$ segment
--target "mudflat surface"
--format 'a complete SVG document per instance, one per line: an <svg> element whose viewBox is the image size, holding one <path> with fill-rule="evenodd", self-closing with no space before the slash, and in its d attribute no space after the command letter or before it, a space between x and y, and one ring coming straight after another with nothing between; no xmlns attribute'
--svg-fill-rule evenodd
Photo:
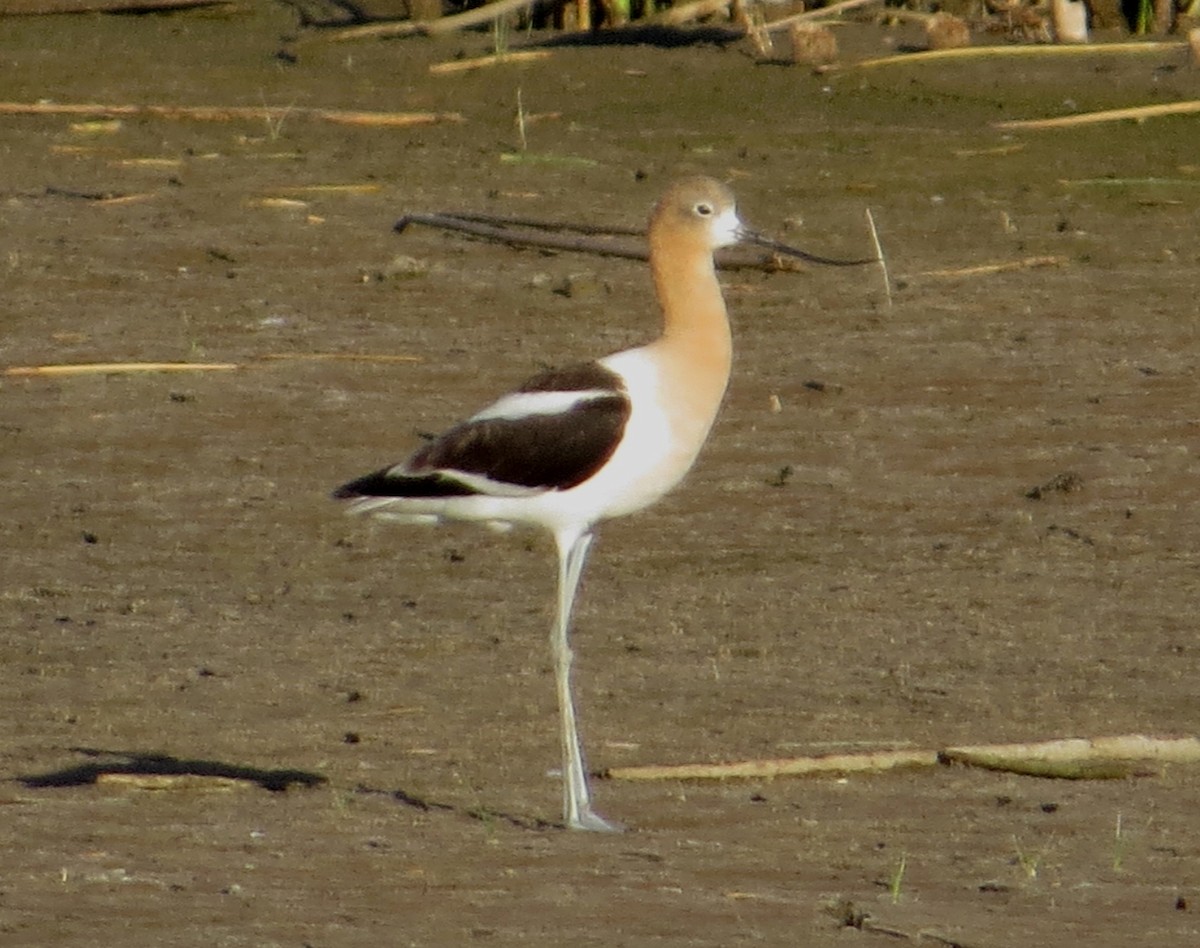
<svg viewBox="0 0 1200 948"><path fill-rule="evenodd" d="M553 558L544 538L463 528L400 529L343 519L328 490L407 451L540 368L618 350L655 332L648 275L638 263L513 250L424 229L389 233L402 211L455 209L636 226L669 180L696 171L730 180L754 226L831 257L870 253L863 210L873 209L897 285L890 308L874 270L727 275L738 353L726 407L694 475L659 507L601 529L577 616L578 697L593 768L1131 733L1195 735L1200 717L1197 353L1200 171L1195 117L1038 132L999 132L993 121L1200 97L1200 75L1177 48L1149 54L970 60L817 74L756 62L740 45L559 47L541 64L431 77L429 64L491 51L486 34L415 41L280 46L294 24L282 8L249 14L6 19L3 100L457 112L464 120L408 129L341 127L293 115L270 122L28 116L0 118L0 365L148 361L236 362L244 369L204 373L0 378L0 477L6 489L0 555L0 942L7 946L745 945L1188 946L1200 937L1200 828L1195 770L1178 764L1140 778L1067 782L956 768L865 776L710 783L598 781L600 811L632 828L619 837L558 830L556 714L547 646ZM847 25L838 34L849 59L881 55L919 35ZM410 362L303 358L327 353L413 357ZM945 274L1041 257L1056 265ZM518 95L528 118L523 154L515 121ZM152 773L192 775L148 790Z"/></svg>

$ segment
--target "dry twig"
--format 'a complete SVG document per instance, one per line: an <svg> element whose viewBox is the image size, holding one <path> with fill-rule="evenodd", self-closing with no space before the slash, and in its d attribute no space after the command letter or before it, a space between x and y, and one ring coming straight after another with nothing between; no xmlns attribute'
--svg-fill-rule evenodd
<svg viewBox="0 0 1200 948"><path fill-rule="evenodd" d="M1035 268L1064 266L1069 262L1066 256L1050 255L1029 257L1014 261L1008 261L957 268L941 269L920 272L915 276L924 277L949 278L987 275Z"/></svg>
<svg viewBox="0 0 1200 948"><path fill-rule="evenodd" d="M231 107L144 105L109 105L98 103L60 103L40 102L34 103L0 102L0 114L15 115L89 115L111 117L150 117L207 121L234 121L238 120L275 121L291 117L312 119L342 125L385 127L406 127L444 122L464 122L460 113L406 112L380 112L294 107Z"/></svg>
<svg viewBox="0 0 1200 948"><path fill-rule="evenodd" d="M946 748L942 750L907 750L746 761L733 763L618 767L604 772L610 778L632 780L753 778L768 779L777 777L880 772L956 763L1015 773L1065 779L1106 779L1142 774L1146 763L1200 763L1200 738L1151 738L1139 734L1089 739L1068 739L1020 744L977 745Z"/></svg>
<svg viewBox="0 0 1200 948"><path fill-rule="evenodd" d="M674 6L651 18L649 22L667 26L677 26L684 25L705 17L728 10L733 0L692 0L689 2Z"/></svg>
<svg viewBox="0 0 1200 948"><path fill-rule="evenodd" d="M420 356L396 354L352 353L330 352L332 353L274 353L263 355L256 358L265 361L338 361L380 363L384 364L405 363L418 363L426 361Z"/></svg>
<svg viewBox="0 0 1200 948"><path fill-rule="evenodd" d="M383 185L371 182L371 183L331 184L321 184L286 186L273 189L286 194L371 194L381 192Z"/></svg>
<svg viewBox="0 0 1200 948"><path fill-rule="evenodd" d="M493 21L507 15L532 7L538 0L499 0L459 14L426 21L415 21L411 20L363 25L345 28L318 35L321 38L336 42L375 38L384 38L442 34L469 28Z"/></svg>
<svg viewBox="0 0 1200 948"><path fill-rule="evenodd" d="M868 207L865 212L869 230L876 252L877 261L879 266L884 284L887 309L892 309L893 301L891 289L891 281L887 264L872 212Z"/></svg>
<svg viewBox="0 0 1200 948"><path fill-rule="evenodd" d="M16 366L0 370L0 375L12 377L68 377L103 374L133 374L171 372L175 373L238 370L254 363L119 362L100 363L81 363ZM271 353L254 357L255 362L306 361L338 361L380 363L385 364L424 362L421 356L395 354L320 352L298 353Z"/></svg>
<svg viewBox="0 0 1200 948"><path fill-rule="evenodd" d="M1154 105L1103 110L1045 119L1023 120L1015 120L993 123L993 127L1006 130L1034 130L1069 127L1127 120L1141 121L1150 118L1171 115L1191 114L1200 112L1200 99ZM1081 48L1079 47L1060 47L1064 48Z"/></svg>
<svg viewBox="0 0 1200 948"><path fill-rule="evenodd" d="M852 754L841 754L794 758L768 759L716 764L649 765L612 768L605 772L606 776L616 779L632 780L753 778L764 779L786 776L805 776L870 772L875 773L900 769L929 768L938 764L938 752L899 750Z"/></svg>
<svg viewBox="0 0 1200 948"><path fill-rule="evenodd" d="M848 67L859 69L906 63L923 63L935 60L973 58L1041 57L1065 56L1156 53L1170 52L1184 44L1174 42L1125 42L1106 44L1062 45L1037 44L1033 45L997 45L949 48L894 55L860 61Z"/></svg>
<svg viewBox="0 0 1200 948"><path fill-rule="evenodd" d="M242 368L241 364L231 363L136 362L53 364L29 366L15 366L3 370L3 375L19 377L54 377L77 376L93 374L131 374L135 373L224 371Z"/></svg>
<svg viewBox="0 0 1200 948"><path fill-rule="evenodd" d="M213 775L195 774L153 774L141 773L109 772L96 775L95 782L98 786L106 786L129 790L154 791L185 791L218 792L252 788L256 785L251 781L243 779Z"/></svg>
<svg viewBox="0 0 1200 948"><path fill-rule="evenodd" d="M827 19L839 16L843 13L852 9L883 1L881 0L842 0L842 2L781 18L765 25L765 31L774 32L785 29L795 23Z"/></svg>
<svg viewBox="0 0 1200 948"><path fill-rule="evenodd" d="M501 53L466 59L449 61L430 65L427 71L432 75L444 75L470 71L498 65L535 62L551 58L552 52L545 50L527 50Z"/></svg>

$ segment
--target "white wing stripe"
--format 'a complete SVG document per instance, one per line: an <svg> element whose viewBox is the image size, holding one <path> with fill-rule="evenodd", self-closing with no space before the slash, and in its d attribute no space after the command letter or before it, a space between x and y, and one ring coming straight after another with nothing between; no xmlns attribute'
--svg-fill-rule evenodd
<svg viewBox="0 0 1200 948"><path fill-rule="evenodd" d="M588 389L590 390L518 392L504 396L471 417L469 421L498 420L516 421L540 415L569 414L579 403L608 397L621 396L620 392L609 389Z"/></svg>

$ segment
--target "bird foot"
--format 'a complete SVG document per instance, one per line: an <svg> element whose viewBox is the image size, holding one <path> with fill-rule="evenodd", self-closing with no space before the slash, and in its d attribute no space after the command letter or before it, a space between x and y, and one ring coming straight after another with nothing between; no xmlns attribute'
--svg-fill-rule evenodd
<svg viewBox="0 0 1200 948"><path fill-rule="evenodd" d="M626 831L626 827L619 823L608 821L589 809L585 809L576 815L567 818L567 827L572 830L578 830L609 833L621 833Z"/></svg>

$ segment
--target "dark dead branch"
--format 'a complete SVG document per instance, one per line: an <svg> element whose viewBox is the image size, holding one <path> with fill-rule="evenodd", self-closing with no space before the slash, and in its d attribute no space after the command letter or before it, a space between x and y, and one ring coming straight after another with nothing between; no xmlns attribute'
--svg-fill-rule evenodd
<svg viewBox="0 0 1200 948"><path fill-rule="evenodd" d="M643 229L615 228L522 218L498 217L473 213L415 213L406 215L396 222L395 231L400 232L415 224L435 227L519 248L564 251L643 261L650 259ZM728 270L756 269L768 272L798 269L792 258L816 264L835 266L853 266L876 263L876 258L845 260L822 257L782 244L772 243L768 249L732 248L717 253L717 268Z"/></svg>

